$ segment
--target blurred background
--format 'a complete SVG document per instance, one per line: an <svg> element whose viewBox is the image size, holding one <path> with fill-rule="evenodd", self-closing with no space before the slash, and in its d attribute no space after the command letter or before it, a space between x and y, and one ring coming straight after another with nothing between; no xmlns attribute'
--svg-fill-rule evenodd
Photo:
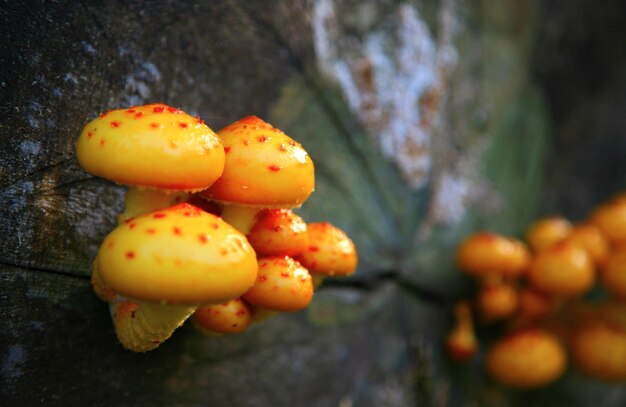
<svg viewBox="0 0 626 407"><path fill-rule="evenodd" d="M244 406L573 405L625 405L625 386L600 382L570 370L556 383L542 390L510 391L489 379L482 369L482 352L472 363L461 365L449 362L442 343L452 324L451 305L474 288L456 269L453 252L463 236L484 228L520 237L534 218L557 214L578 221L602 201L626 187L626 3L622 1L457 0L163 1L5 1L0 1L0 291L0 394L6 405L181 405ZM124 189L83 172L74 158L74 143L85 123L106 110L159 101L201 117L214 131L246 115L257 114L303 144L316 164L316 191L298 213L310 222L328 220L347 231L359 248L360 269L353 278L324 283L307 310L278 317L236 336L205 338L186 325L158 349L146 354L131 354L117 343L106 306L93 295L89 284L90 266L101 240L116 224L116 214L122 211Z"/></svg>

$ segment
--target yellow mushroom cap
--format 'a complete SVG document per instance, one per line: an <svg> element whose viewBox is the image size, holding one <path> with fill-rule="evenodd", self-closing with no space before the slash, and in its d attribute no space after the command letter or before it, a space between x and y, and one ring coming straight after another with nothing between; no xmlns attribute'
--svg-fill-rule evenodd
<svg viewBox="0 0 626 407"><path fill-rule="evenodd" d="M244 300L255 306L274 311L297 311L306 307L311 301L313 294L313 286L312 279L306 268L289 256L282 257L269 257L258 260L259 270L255 284L248 292L243 295Z"/></svg>
<svg viewBox="0 0 626 407"><path fill-rule="evenodd" d="M566 353L564 347L552 333L539 329L530 329L511 334L497 342L489 351L486 357L486 367L492 377L499 382L505 385L518 388L531 388L544 386L558 379L566 368Z"/></svg>
<svg viewBox="0 0 626 407"><path fill-rule="evenodd" d="M77 157L81 166L90 173L103 177L118 183L134 186L193 191L205 189L213 183L222 174L225 158L221 141L217 136L201 119L193 117L177 109L161 104L153 104L125 109L113 110L88 123L83 130L77 143Z"/></svg>
<svg viewBox="0 0 626 407"><path fill-rule="evenodd" d="M333 276L347 276L355 272L357 265L357 254L355 245L349 237L340 229L326 222L308 224L307 228L309 237L309 244L308 248L295 257L297 260L312 273Z"/></svg>
<svg viewBox="0 0 626 407"><path fill-rule="evenodd" d="M219 218L194 206L184 203L166 209L129 219L121 224L106 237L98 253L98 271L103 281L117 293L138 300L185 304L207 304L224 302L240 296L254 284L257 271L256 255L244 236Z"/></svg>
<svg viewBox="0 0 626 407"><path fill-rule="evenodd" d="M234 123L219 131L218 135L223 140L226 157L224 172L220 179L201 195L208 199L224 202L250 206L291 208L300 206L314 190L314 165L306 151L296 142L279 130L255 116L249 116Z"/></svg>

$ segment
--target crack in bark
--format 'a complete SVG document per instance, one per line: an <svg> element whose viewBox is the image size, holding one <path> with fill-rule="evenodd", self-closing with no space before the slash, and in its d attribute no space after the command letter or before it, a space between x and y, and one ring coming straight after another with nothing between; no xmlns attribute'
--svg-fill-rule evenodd
<svg viewBox="0 0 626 407"><path fill-rule="evenodd" d="M80 279L90 280L91 277L71 271L67 271L50 268L21 264L4 260L0 260L0 265L9 268L14 268L23 270L40 272L50 274L75 278Z"/></svg>

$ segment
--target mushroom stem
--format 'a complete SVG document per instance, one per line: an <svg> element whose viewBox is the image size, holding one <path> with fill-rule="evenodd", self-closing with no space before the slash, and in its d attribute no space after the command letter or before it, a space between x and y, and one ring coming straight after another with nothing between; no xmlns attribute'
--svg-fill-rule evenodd
<svg viewBox="0 0 626 407"><path fill-rule="evenodd" d="M179 203L187 201L191 195L185 192L158 188L130 187L125 196L125 209L123 213L118 216L118 222L121 223L130 218L143 214L166 208Z"/></svg>
<svg viewBox="0 0 626 407"><path fill-rule="evenodd" d="M228 204L224 206L221 215L222 219L243 234L247 235L256 222L256 215L262 209L258 207L237 205L233 204Z"/></svg>
<svg viewBox="0 0 626 407"><path fill-rule="evenodd" d="M164 305L142 301L128 300L110 302L110 310L114 324L117 338L126 349L137 352L145 352L157 348L163 341L167 340L178 327L197 309L197 305L186 305L168 304Z"/></svg>

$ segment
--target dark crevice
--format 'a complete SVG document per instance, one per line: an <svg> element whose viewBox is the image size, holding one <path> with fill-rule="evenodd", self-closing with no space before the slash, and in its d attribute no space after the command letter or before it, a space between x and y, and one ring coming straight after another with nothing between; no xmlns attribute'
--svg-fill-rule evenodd
<svg viewBox="0 0 626 407"><path fill-rule="evenodd" d="M91 276L82 275L75 272L56 269L50 268L38 267L30 265L20 264L12 262L8 262L4 260L0 260L0 266L11 268L15 268L23 270L31 271L40 272L62 276L66 276L74 278L81 279L89 280Z"/></svg>
<svg viewBox="0 0 626 407"><path fill-rule="evenodd" d="M348 288L366 291L374 291L386 282L390 282L395 284L411 296L425 302L444 307L451 305L455 299L453 296L436 291L429 287L421 286L407 279L401 274L392 270L383 270L376 272L370 272L371 276L359 277L355 277L348 279L325 279L320 289L331 288L335 287L340 288Z"/></svg>
<svg viewBox="0 0 626 407"><path fill-rule="evenodd" d="M17 183L22 182L28 180L32 177L54 168L62 165L72 160L74 157L64 157L62 160L52 163L39 168L37 168L21 177L20 178L11 180L8 184L0 185L0 189L5 189L10 188L16 186Z"/></svg>

